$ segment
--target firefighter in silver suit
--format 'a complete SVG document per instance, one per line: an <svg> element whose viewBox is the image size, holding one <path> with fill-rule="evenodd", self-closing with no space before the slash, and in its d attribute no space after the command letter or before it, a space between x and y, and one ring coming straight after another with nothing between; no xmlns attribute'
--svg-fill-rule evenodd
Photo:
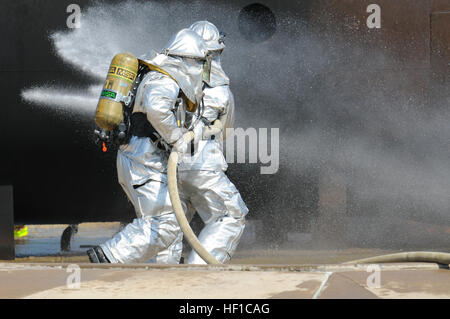
<svg viewBox="0 0 450 319"><path fill-rule="evenodd" d="M204 91L204 109L201 115L201 119L196 126L195 131L199 130L203 132L217 120L221 121L223 131L213 136L204 136L197 142L195 155L185 154L178 167L178 178L180 197L190 207L187 213L187 218L192 218L193 212L197 211L205 225L198 237L199 241L216 260L223 263L231 258L239 242L245 227L245 219L248 209L235 186L226 176L227 164L223 154L223 147L222 142L226 133L226 128L234 126L234 99L229 87L229 79L221 67L220 55L224 48L223 38L216 27L208 21L198 21L189 28L201 36L207 44L209 55L213 57L209 77L203 79L205 83ZM180 234L172 245L166 250L158 254L155 262L160 263L179 263L182 251L182 234ZM187 264L204 264L203 259L193 250L187 260Z"/></svg>
<svg viewBox="0 0 450 319"><path fill-rule="evenodd" d="M104 243L88 251L91 262L131 263L147 261L172 245L181 232L172 207L167 188L167 166L168 154L167 150L171 147L180 154L187 152L189 147L183 128L179 126L174 110L177 105L184 104L186 109L199 105L202 98L202 82L207 52L206 44L198 34L188 29L183 29L172 37L162 52L140 58L150 69L139 85L131 119L131 137L128 143L120 147L117 157L118 180L135 209L137 218L112 238Z"/></svg>

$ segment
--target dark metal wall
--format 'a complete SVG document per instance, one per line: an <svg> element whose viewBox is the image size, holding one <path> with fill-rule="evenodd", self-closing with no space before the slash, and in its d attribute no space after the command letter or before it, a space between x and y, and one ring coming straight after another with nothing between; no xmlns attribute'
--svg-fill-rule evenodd
<svg viewBox="0 0 450 319"><path fill-rule="evenodd" d="M102 154L94 145L91 132L94 124L36 108L20 100L20 89L43 83L75 85L91 83L91 79L62 62L55 54L48 36L50 31L66 29L66 7L74 1L58 0L17 0L0 3L0 29L2 33L2 48L0 52L0 84L3 89L0 135L1 150L0 183L14 185L15 222L28 223L72 223L87 221L129 220L134 214L117 182L115 167L115 153ZM399 81L393 86L389 80L401 70L404 77L416 83L416 97L430 104L448 86L450 22L448 1L428 0L335 0L273 1L265 0L259 2L270 8L277 18L277 29L273 37L263 43L246 42L249 54L227 62L229 66L234 60L239 64L228 68L235 84L233 88L240 114L240 125L244 127L258 127L258 122L245 122L241 120L285 110L278 96L253 96L251 77L245 80L234 77L238 69L248 69L251 75L263 71L255 58L261 48L283 52L280 39L287 38L296 41L299 26L307 26L308 30L313 30L327 46L327 71L316 75L309 84L324 105L364 100L371 85L386 88L388 92L404 90L403 82ZM319 209L319 169L304 173L293 174L283 156L290 149L284 148L280 156L282 164L276 175L260 175L258 165L230 165L229 174L240 190L252 213L251 218L263 218L267 223L266 230L275 238L282 238L270 228L308 230ZM299 134L299 125L306 125L316 119L314 114L306 112L302 105L311 102L298 92L289 91L290 85L287 80L285 87L291 103L300 105L286 118L271 117L273 127L280 127L283 136ZM382 30L366 28L367 6L375 1L383 8ZM330 108L330 128L351 120L345 112ZM357 195L349 196L349 206L361 208ZM252 2L232 0L228 5L242 7ZM351 123L347 127L357 134L358 123ZM84 0L76 2L84 9L92 3ZM238 16L227 19L229 24L238 24ZM231 34L236 38L243 42L244 35ZM381 50L390 59L379 59ZM300 73L297 78L288 81L303 81ZM297 23L290 25L287 18ZM349 87L353 88L349 97Z"/></svg>
<svg viewBox="0 0 450 319"><path fill-rule="evenodd" d="M13 196L13 190L11 186L0 186L0 258L3 259L10 260L14 259L15 255L14 242L14 233Z"/></svg>
<svg viewBox="0 0 450 319"><path fill-rule="evenodd" d="M52 45L48 37L50 31L66 29L66 7L74 1L59 1L45 0L29 1L19 1L1 2L0 27L3 33L2 48L0 55L0 82L6 93L2 102L2 117L1 134L2 156L0 168L0 178L3 184L10 184L14 185L15 213L16 223L68 223L84 221L118 220L131 218L133 213L116 181L113 154L103 155L95 149L91 136L92 124L83 122L76 118L69 118L53 112L46 112L22 102L19 94L23 88L46 83L53 83L73 85L88 84L90 80L63 63L54 53ZM77 1L82 8L89 1Z"/></svg>

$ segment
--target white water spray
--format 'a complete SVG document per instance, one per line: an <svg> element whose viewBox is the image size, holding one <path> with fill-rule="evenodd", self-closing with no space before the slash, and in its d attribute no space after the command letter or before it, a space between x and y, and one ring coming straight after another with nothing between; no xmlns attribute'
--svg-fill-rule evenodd
<svg viewBox="0 0 450 319"><path fill-rule="evenodd" d="M139 56L154 50L159 51L172 34L198 20L208 19L228 33L223 58L224 69L230 77L238 111L237 126L248 127L280 127L280 169L289 173L277 195L287 210L298 212L296 207L287 207L297 195L292 191L298 188L298 176L319 166L330 165L344 172L352 172L349 183L361 201L370 203L369 210L379 205L386 224L399 217L409 218L413 207L415 218L450 225L449 207L450 167L447 163L450 156L450 131L447 124L450 120L450 114L439 107L427 110L422 107L423 99L408 71L393 72L391 77L380 76L379 81L365 78L363 73L372 71L370 61L375 65L393 65L392 58L375 50L364 55L365 61L353 52L364 52L357 42L338 34L326 34L316 33L297 20L285 18L277 11L278 29L274 37L263 43L248 43L241 37L236 23L240 8L229 5L208 5L203 1L195 1L190 4L174 2L163 3L127 1L116 4L96 3L84 9L82 27L68 31L56 31L50 37L58 56L69 65L90 77L94 86L75 90L67 87L43 86L24 90L21 95L26 101L49 108L87 115L92 121L101 85L112 57L118 52L130 52ZM258 209L265 210L264 203L255 203ZM268 202L276 191L267 191ZM255 202L264 201L258 196ZM442 106L449 102L442 100Z"/></svg>

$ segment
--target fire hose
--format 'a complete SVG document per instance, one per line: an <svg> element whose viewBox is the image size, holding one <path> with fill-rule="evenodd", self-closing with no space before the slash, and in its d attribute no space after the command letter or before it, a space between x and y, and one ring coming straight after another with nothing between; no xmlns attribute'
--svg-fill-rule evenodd
<svg viewBox="0 0 450 319"><path fill-rule="evenodd" d="M346 262L343 264L365 264L369 263L373 264L378 263L390 263L413 262L432 262L441 264L446 265L450 265L450 253L434 252L405 252L401 253L398 253L378 256L362 259Z"/></svg>
<svg viewBox="0 0 450 319"><path fill-rule="evenodd" d="M177 220L186 239L191 246L206 263L210 264L220 264L201 244L191 228L183 210L178 192L177 181L177 168L179 156L176 151L172 151L169 157L168 164L168 184L169 194ZM432 262L445 265L450 265L450 253L434 252L405 252L403 253L398 253L378 256L362 259L346 262L344 264L386 263L416 262ZM206 129L203 135L209 136L217 134L223 129L221 123L218 119L214 124ZM184 135L186 142L190 142L194 137L193 131L191 131Z"/></svg>
<svg viewBox="0 0 450 319"><path fill-rule="evenodd" d="M202 245L193 231L185 215L179 195L177 184L177 168L179 157L178 153L176 151L172 151L168 160L168 168L167 172L169 196L179 225L186 239L190 245L205 262L209 264L220 264ZM217 119L211 127L207 127L202 136L214 135L220 132L222 128L221 122ZM183 136L186 142L190 142L194 137L193 131L190 131Z"/></svg>

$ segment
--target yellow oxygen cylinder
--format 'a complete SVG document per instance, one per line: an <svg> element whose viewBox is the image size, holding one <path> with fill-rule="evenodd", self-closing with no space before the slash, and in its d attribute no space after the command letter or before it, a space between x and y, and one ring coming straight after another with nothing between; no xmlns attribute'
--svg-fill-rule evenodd
<svg viewBox="0 0 450 319"><path fill-rule="evenodd" d="M120 53L115 56L112 61L106 79L97 107L95 117L95 122L99 128L108 131L114 130L123 120L123 106L121 102L123 98L127 96L138 73L139 63L137 58L133 55L129 53Z"/></svg>

